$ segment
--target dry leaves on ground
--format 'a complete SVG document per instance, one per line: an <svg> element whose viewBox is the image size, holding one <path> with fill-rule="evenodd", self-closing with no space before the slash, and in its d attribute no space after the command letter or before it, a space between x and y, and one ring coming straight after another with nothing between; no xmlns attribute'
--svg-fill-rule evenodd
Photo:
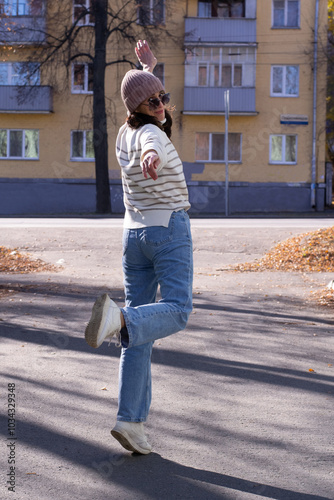
<svg viewBox="0 0 334 500"><path fill-rule="evenodd" d="M310 232L291 238L279 243L271 250L260 259L250 263L239 264L233 267L234 270L243 272L250 271L264 271L268 270L314 272L334 272L334 226L332 227ZM334 306L334 289L326 289L313 293L313 296L321 305Z"/></svg>
<svg viewBox="0 0 334 500"><path fill-rule="evenodd" d="M46 263L39 259L32 259L29 255L25 254L21 254L19 251L0 246L0 272L5 273L19 273L23 274L35 272L47 271L51 271L55 270L54 266Z"/></svg>
<svg viewBox="0 0 334 500"><path fill-rule="evenodd" d="M334 307L334 290L332 289L326 289L322 290L314 291L312 293L312 298L314 299L321 305L327 306Z"/></svg>
<svg viewBox="0 0 334 500"><path fill-rule="evenodd" d="M319 230L303 234L289 239L279 243L271 250L260 259L250 263L239 264L233 267L234 270L241 271L261 271L272 270L287 271L320 272L334 272L334 226L329 228Z"/></svg>
<svg viewBox="0 0 334 500"><path fill-rule="evenodd" d="M0 246L0 273L11 274L17 273L18 274L24 274L47 271L48 272L53 272L57 270L57 268L38 259L33 259L27 254L22 254L17 250ZM20 285L15 286L3 284L5 285L0 285L0 297L15 292L19 291Z"/></svg>

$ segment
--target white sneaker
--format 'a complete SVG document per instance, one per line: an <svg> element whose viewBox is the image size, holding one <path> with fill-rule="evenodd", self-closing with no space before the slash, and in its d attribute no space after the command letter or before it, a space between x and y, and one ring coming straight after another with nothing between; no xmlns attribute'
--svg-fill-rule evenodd
<svg viewBox="0 0 334 500"><path fill-rule="evenodd" d="M147 441L147 439L144 433L144 427L142 422L131 422L117 421L116 425L111 431L112 436L127 450L141 454L146 454L150 453L152 449L151 445Z"/></svg>
<svg viewBox="0 0 334 500"><path fill-rule="evenodd" d="M106 339L110 339L121 330L121 313L120 309L110 298L108 294L104 294L95 301L92 311L91 317L85 331L85 337L86 341L91 347L98 348Z"/></svg>

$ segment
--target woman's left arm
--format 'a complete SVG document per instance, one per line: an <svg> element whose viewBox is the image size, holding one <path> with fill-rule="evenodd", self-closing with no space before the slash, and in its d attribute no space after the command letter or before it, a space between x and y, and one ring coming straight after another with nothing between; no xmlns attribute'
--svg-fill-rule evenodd
<svg viewBox="0 0 334 500"><path fill-rule="evenodd" d="M138 60L142 66L144 71L146 71L152 73L154 68L155 67L157 63L157 59L156 58L152 52L146 40L139 40L136 45L135 50Z"/></svg>

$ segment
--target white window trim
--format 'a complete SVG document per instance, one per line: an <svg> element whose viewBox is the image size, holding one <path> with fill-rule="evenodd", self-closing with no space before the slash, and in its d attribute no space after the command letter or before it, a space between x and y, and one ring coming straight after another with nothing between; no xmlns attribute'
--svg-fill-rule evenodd
<svg viewBox="0 0 334 500"><path fill-rule="evenodd" d="M226 88L221 86L222 76L222 66L231 66L231 86L227 88L253 88L254 86L245 84L245 75L246 73L245 68L248 64L256 66L256 51L250 55L254 55L254 59L249 59L249 53L247 50L247 61L240 61L240 51L241 47L238 46L230 48L228 58L223 53L224 46L219 46L219 59L215 60L209 59L205 59L201 53L201 59L191 62L186 61L186 65L197 66L196 73L196 84L190 86L217 88ZM207 66L207 80L206 85L199 85L199 66ZM241 66L241 85L234 85L235 77L235 66ZM219 67L219 85L217 86L213 85L214 81L214 77L213 74L215 65ZM235 52L238 51L238 57L235 59ZM232 59L231 51L234 54ZM187 51L186 53L186 59L187 57Z"/></svg>
<svg viewBox="0 0 334 500"><path fill-rule="evenodd" d="M269 149L269 164L272 165L296 165L298 161L298 135L296 134L271 134L270 136ZM272 138L275 137L282 137L282 151L285 155L286 137L289 136L295 137L296 141L296 161L292 162L285 161L285 158L281 161L275 161L271 160L272 146Z"/></svg>
<svg viewBox="0 0 334 500"><path fill-rule="evenodd" d="M197 64L197 86L203 88L201 87L220 88L243 88L244 63L238 62L221 62L217 63L199 62ZM231 66L231 85L228 87L222 87L222 66ZM214 70L215 65L219 67L219 86L210 85L211 76L211 70L215 71ZM234 76L235 66L241 66L242 70L241 78L242 80L241 86L234 85ZM206 85L199 85L199 68L206 66L207 72Z"/></svg>
<svg viewBox="0 0 334 500"><path fill-rule="evenodd" d="M89 14L88 14L76 25L81 26L94 26L94 23L90 22L89 21ZM75 4L78 3L74 0L72 2L72 20L74 24L75 22ZM89 9L90 7L90 0L85 0L85 5L86 9Z"/></svg>
<svg viewBox="0 0 334 500"><path fill-rule="evenodd" d="M86 133L92 131L90 130L72 130L71 133L71 152L70 161L83 162L95 162L95 156L94 158L80 157L74 157L73 154L73 133L75 132L79 132L83 133L83 144L84 154L86 154Z"/></svg>
<svg viewBox="0 0 334 500"><path fill-rule="evenodd" d="M202 88L203 87L208 87L209 85L209 64L206 62L198 62L197 69L197 86ZM206 84L204 85L200 85L199 82L200 71L200 67L206 67Z"/></svg>
<svg viewBox="0 0 334 500"><path fill-rule="evenodd" d="M0 155L0 160L15 160L34 161L39 160L39 130L35 129L0 129L2 130L6 130L7 134L7 153L6 151L7 156L5 157L1 157ZM26 130L37 130L38 134L38 156L33 158L26 157L24 156L25 144L25 134ZM23 133L22 144L22 152L23 156L9 156L10 146L10 132L12 132L13 131L19 131Z"/></svg>
<svg viewBox="0 0 334 500"><path fill-rule="evenodd" d="M13 72L13 65L16 64L22 64L26 62L27 61L17 61L13 62L7 61L9 62L0 62L0 65L5 64L6 64L8 68L7 79L7 83L3 84L0 84L0 86L2 85L15 86L20 86L20 85L12 83L13 78L17 75ZM40 85L40 69L39 67L38 76L38 84L35 85Z"/></svg>
<svg viewBox="0 0 334 500"><path fill-rule="evenodd" d="M209 134L209 159L207 160L195 160L195 162L200 163L211 163L215 164L219 163L220 164L225 162L225 159L217 160L213 160L211 159L212 155L212 135L225 135L224 133L216 132L205 132ZM242 162L242 138L243 134L239 132L240 138L240 159L238 160L229 160L228 158L228 163L235 164L241 164ZM229 134L234 133L239 133L237 132L229 132Z"/></svg>
<svg viewBox="0 0 334 500"><path fill-rule="evenodd" d="M225 66L231 66L231 86L227 88L241 88L243 87L242 83L241 86L235 86L234 83L234 78L235 66L241 66L242 68L242 73L241 78L243 82L244 68L244 63L238 62L233 62L225 63L221 62L219 66L220 66L219 71L220 72L219 77L220 84L219 87L222 87L221 83L222 79L222 67Z"/></svg>
<svg viewBox="0 0 334 500"><path fill-rule="evenodd" d="M292 64L284 65L278 65L276 64L271 66L271 75L270 92L270 96L273 97L283 97L294 98L299 97L299 65ZM297 94L287 94L286 91L286 75L287 67L290 66L295 66L298 68L297 85ZM274 83L273 78L274 68L283 68L283 85L283 89L282 93L275 93L273 90L273 85Z"/></svg>
<svg viewBox="0 0 334 500"><path fill-rule="evenodd" d="M215 19L215 17L212 17L211 14L203 17L203 16L200 17L198 13L199 9L199 5L197 5L197 17L202 18L211 19ZM244 11L246 15L246 6L247 0L244 0ZM242 17L238 19L245 19L246 16ZM232 19L228 17L227 17L226 19ZM199 2L196 3L199 4Z"/></svg>
<svg viewBox="0 0 334 500"><path fill-rule="evenodd" d="M284 25L276 26L274 26L274 0L272 0L272 28L275 29L298 29L300 28L301 10L301 1L299 0L298 1L299 6L298 11L298 16L297 25L295 26L288 26L287 23L288 11L287 4L288 0L283 0L284 2Z"/></svg>
<svg viewBox="0 0 334 500"><path fill-rule="evenodd" d="M150 0L149 11L149 24L148 22L147 26L154 26L156 25L154 21L154 2L157 0ZM166 11L165 0L163 0L163 8L162 23L165 24L166 15ZM141 25L139 15L139 8L140 6L138 4L137 15L137 24Z"/></svg>
<svg viewBox="0 0 334 500"><path fill-rule="evenodd" d="M72 76L71 93L74 94L93 94L93 91L89 91L88 88L88 74L89 68L88 63L82 62L77 61L72 63ZM84 88L83 90L79 89L75 89L74 84L74 65L76 64L80 64L84 66Z"/></svg>

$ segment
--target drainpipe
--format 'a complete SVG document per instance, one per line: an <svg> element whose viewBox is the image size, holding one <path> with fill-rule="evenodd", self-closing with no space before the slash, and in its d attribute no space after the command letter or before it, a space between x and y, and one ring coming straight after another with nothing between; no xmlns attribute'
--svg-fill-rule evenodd
<svg viewBox="0 0 334 500"><path fill-rule="evenodd" d="M315 13L314 41L314 54L313 87L313 114L312 149L311 172L311 206L313 209L316 205L316 182L317 178L316 165L316 127L317 87L317 76L318 54L318 26L319 4L319 0L316 0Z"/></svg>

